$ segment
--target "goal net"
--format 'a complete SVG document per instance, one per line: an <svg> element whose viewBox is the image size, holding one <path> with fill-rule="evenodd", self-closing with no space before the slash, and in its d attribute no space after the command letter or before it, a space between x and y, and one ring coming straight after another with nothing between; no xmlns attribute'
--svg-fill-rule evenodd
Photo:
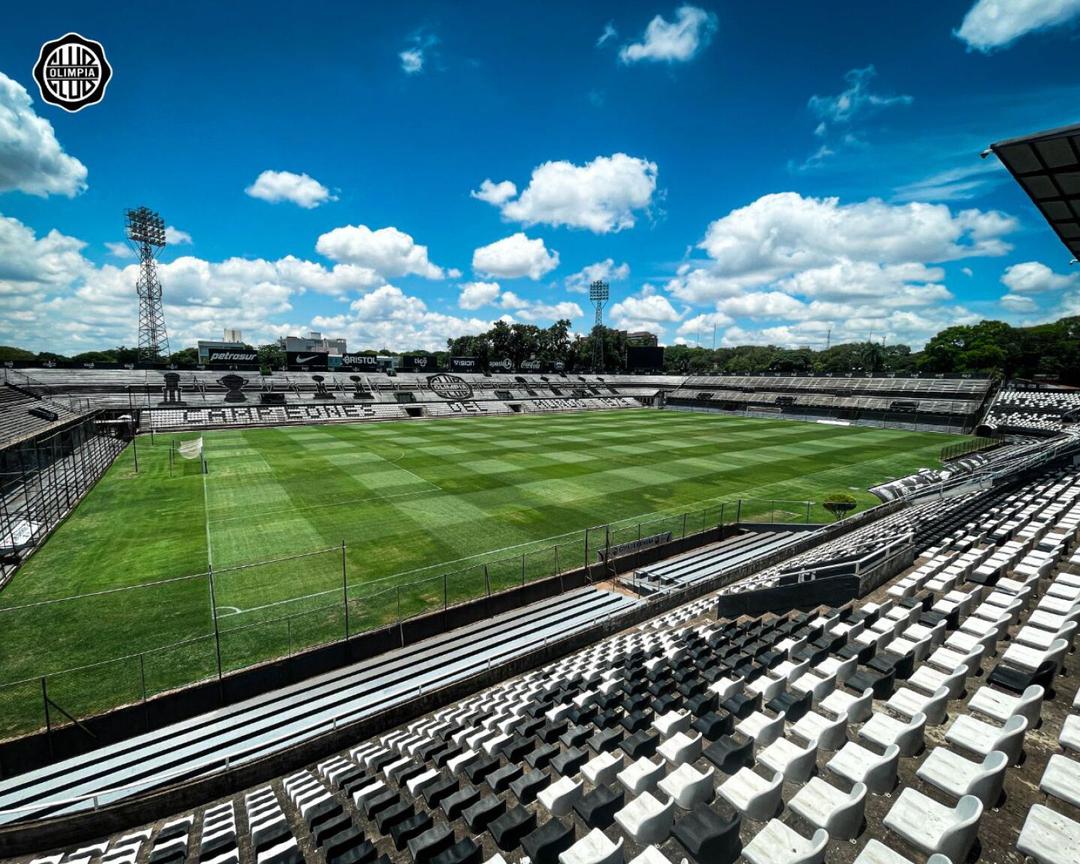
<svg viewBox="0 0 1080 864"><path fill-rule="evenodd" d="M189 460L196 460L201 458L203 451L203 440L201 436L200 438L180 442L177 446L177 452L183 458Z"/></svg>

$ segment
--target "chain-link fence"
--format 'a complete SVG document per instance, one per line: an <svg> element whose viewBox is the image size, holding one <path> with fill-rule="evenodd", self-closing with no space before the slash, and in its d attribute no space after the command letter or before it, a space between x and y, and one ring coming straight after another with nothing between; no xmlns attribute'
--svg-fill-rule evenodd
<svg viewBox="0 0 1080 864"><path fill-rule="evenodd" d="M604 564L731 523L829 522L820 506L810 502L744 498L602 525L517 548L478 555L452 570L437 566L376 580L365 580L350 561L346 544L283 558L221 568L194 575L0 609L0 634L15 629L46 635L34 657L9 657L0 638L0 670L10 683L0 685L0 738L63 725L117 706L140 703L160 693L373 630L586 567L594 581L610 575ZM104 628L132 620L153 622L127 638L128 653L120 657L97 656L92 646L80 644L79 656L87 661L76 668L62 668L74 641L85 631L75 620L92 620Z"/></svg>

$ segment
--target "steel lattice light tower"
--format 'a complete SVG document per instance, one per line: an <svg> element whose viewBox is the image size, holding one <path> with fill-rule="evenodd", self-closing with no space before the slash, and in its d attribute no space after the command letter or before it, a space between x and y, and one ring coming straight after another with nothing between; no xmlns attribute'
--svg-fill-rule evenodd
<svg viewBox="0 0 1080 864"><path fill-rule="evenodd" d="M162 287L157 275L156 264L157 253L166 245L164 220L159 214L144 207L126 211L127 238L140 259L140 270L137 286L139 301L139 323L138 350L140 360L155 361L168 356L170 352L162 304Z"/></svg>
<svg viewBox="0 0 1080 864"><path fill-rule="evenodd" d="M595 308L595 318L593 334L593 362L594 372L603 372L603 353L602 310L609 297L609 284L601 280L596 280L590 284L589 297Z"/></svg>

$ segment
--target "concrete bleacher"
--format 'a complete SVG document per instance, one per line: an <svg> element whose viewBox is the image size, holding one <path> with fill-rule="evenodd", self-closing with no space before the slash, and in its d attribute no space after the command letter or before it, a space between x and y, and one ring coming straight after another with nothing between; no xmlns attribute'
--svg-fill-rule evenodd
<svg viewBox="0 0 1080 864"><path fill-rule="evenodd" d="M43 435L82 417L86 412L72 410L66 406L37 396L19 387L0 383L0 449L8 447ZM33 414L32 409L43 414Z"/></svg>
<svg viewBox="0 0 1080 864"><path fill-rule="evenodd" d="M1080 616L1080 470L1058 469L996 495L976 495L935 518L931 512L878 527L910 536L916 557L903 571L860 600L840 607L713 621L714 598L706 597L267 783L141 828L46 855L23 857L44 864L205 861L266 864L371 862L625 864L833 862L871 864L1020 861L1025 855L1042 864L1075 863L1080 833L1080 707L1072 643ZM882 538L865 532L849 547L819 546L814 561L833 562Z"/></svg>

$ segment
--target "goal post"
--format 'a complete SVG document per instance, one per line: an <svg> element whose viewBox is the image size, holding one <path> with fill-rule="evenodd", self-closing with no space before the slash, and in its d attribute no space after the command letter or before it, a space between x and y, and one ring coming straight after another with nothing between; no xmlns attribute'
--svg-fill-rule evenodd
<svg viewBox="0 0 1080 864"><path fill-rule="evenodd" d="M201 436L197 438L181 441L176 444L176 455L181 459L185 460L198 466L199 472L204 474L208 472L205 454L203 437Z"/></svg>

